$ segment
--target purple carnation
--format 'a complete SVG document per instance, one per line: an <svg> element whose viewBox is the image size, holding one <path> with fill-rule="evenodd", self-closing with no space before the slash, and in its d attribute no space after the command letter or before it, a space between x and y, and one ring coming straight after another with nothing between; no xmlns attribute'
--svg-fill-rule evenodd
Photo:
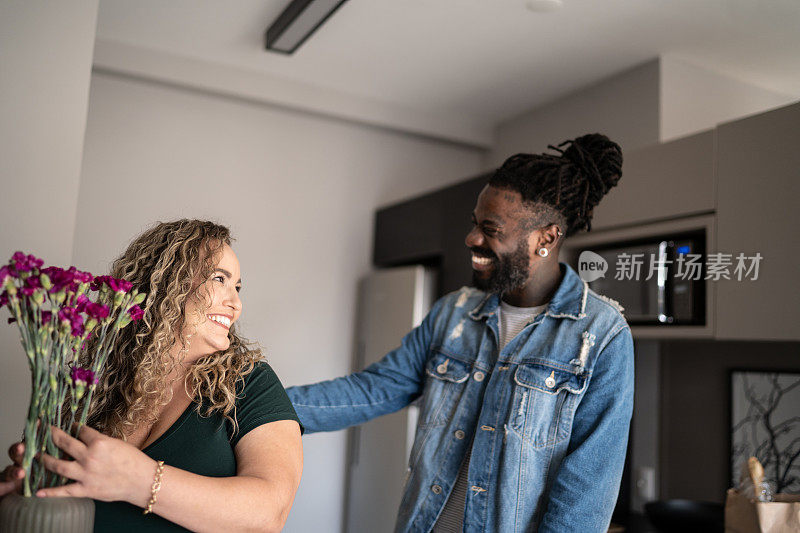
<svg viewBox="0 0 800 533"><path fill-rule="evenodd" d="M51 266L40 271L48 276L51 282L52 286L49 292L53 293L57 293L65 290L73 292L78 290L79 283L90 283L93 278L91 274L87 272L79 271L73 266L66 270L58 267Z"/></svg>
<svg viewBox="0 0 800 533"><path fill-rule="evenodd" d="M85 311L88 316L98 321L109 316L109 307L105 305L97 303L92 303L90 302L86 307Z"/></svg>
<svg viewBox="0 0 800 533"><path fill-rule="evenodd" d="M51 280L58 277L59 273L66 272L62 268L54 266L48 266L48 267L41 269L41 273L46 273Z"/></svg>
<svg viewBox="0 0 800 533"><path fill-rule="evenodd" d="M58 316L59 320L66 322L71 322L73 316L77 314L76 309L71 307L66 306L61 308L58 312Z"/></svg>
<svg viewBox="0 0 800 533"><path fill-rule="evenodd" d="M73 275L76 282L82 283L91 283L93 280L93 276L88 272L78 270L73 266L69 270Z"/></svg>
<svg viewBox="0 0 800 533"><path fill-rule="evenodd" d="M85 313L90 317L99 321L100 320L109 316L109 307L105 305L92 302L86 295L80 294L76 300L75 307L76 311L80 313Z"/></svg>
<svg viewBox="0 0 800 533"><path fill-rule="evenodd" d="M74 385L80 385L78 384L89 385L96 385L98 382L98 380L94 373L90 370L79 367L73 367L71 371L71 379Z"/></svg>
<svg viewBox="0 0 800 533"><path fill-rule="evenodd" d="M27 256L23 252L17 251L12 255L11 262L14 268L17 272L27 271L31 269L28 267Z"/></svg>
<svg viewBox="0 0 800 533"><path fill-rule="evenodd" d="M132 321L136 321L140 320L143 316L144 312L138 305L133 305L128 311Z"/></svg>
<svg viewBox="0 0 800 533"><path fill-rule="evenodd" d="M26 255L23 253L18 251L13 254L12 259L13 265L17 272L25 272L30 271L35 268L40 268L44 264L42 260L32 255Z"/></svg>
<svg viewBox="0 0 800 533"><path fill-rule="evenodd" d="M9 300L8 296L7 291L4 290L0 295L0 307L6 306L8 304Z"/></svg>
<svg viewBox="0 0 800 533"><path fill-rule="evenodd" d="M48 276L51 282L52 286L50 290L51 293L57 293L69 287L72 283L74 278L73 273L58 267L50 266L41 271Z"/></svg>
<svg viewBox="0 0 800 533"><path fill-rule="evenodd" d="M107 276L99 276L95 277L92 286L92 290L99 290L103 284L107 286L117 293L126 293L130 291L132 287L132 283L126 280L114 278L106 275Z"/></svg>
<svg viewBox="0 0 800 533"><path fill-rule="evenodd" d="M7 265L3 265L5 266L0 267L0 286L4 285L8 277L15 277L13 270Z"/></svg>
<svg viewBox="0 0 800 533"><path fill-rule="evenodd" d="M128 293L132 288L132 283L126 280L120 279L116 279L112 278L110 282L111 287L115 292Z"/></svg>
<svg viewBox="0 0 800 533"><path fill-rule="evenodd" d="M49 311L42 311L41 316L41 320L42 324L46 324L50 322L52 317L52 313Z"/></svg>
<svg viewBox="0 0 800 533"><path fill-rule="evenodd" d="M90 299L86 295L82 294L77 297L75 301L75 308L77 312L85 312L88 305L92 303Z"/></svg>
<svg viewBox="0 0 800 533"><path fill-rule="evenodd" d="M33 295L35 291L42 288L41 283L39 277L34 276L30 276L25 279L24 286L20 290L21 293L29 297Z"/></svg>
<svg viewBox="0 0 800 533"><path fill-rule="evenodd" d="M82 336L84 332L83 317L75 308L66 306L59 309L58 316L59 320L70 325L71 329L71 334L76 337Z"/></svg>

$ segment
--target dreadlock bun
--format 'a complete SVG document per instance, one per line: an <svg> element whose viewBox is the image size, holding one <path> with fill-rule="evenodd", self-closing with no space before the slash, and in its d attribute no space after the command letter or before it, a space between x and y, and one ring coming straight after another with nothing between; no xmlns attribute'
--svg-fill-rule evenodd
<svg viewBox="0 0 800 533"><path fill-rule="evenodd" d="M566 225L566 235L569 236L583 229L590 230L593 210L607 192L618 183L622 173L622 151L618 145L603 135L595 133L565 141L557 146L548 146L560 154L517 154L509 158L495 173L488 183L492 186L511 189L520 193L524 201L531 204L542 204L554 208L564 219L558 222Z"/></svg>
<svg viewBox="0 0 800 533"><path fill-rule="evenodd" d="M580 214L580 224L575 228L568 229L576 231L585 226L590 231L593 209L611 188L617 185L622 173L622 151L618 145L603 135L595 133L582 136L570 141L566 141L559 146L570 144L562 153L562 158L569 161L572 165L575 179L582 182L583 192L579 208Z"/></svg>

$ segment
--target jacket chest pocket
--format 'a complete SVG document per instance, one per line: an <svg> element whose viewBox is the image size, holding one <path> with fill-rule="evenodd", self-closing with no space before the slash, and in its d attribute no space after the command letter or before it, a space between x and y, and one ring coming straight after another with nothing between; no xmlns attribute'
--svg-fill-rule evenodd
<svg viewBox="0 0 800 533"><path fill-rule="evenodd" d="M554 445L569 437L575 407L586 386L587 380L586 376L581 376L540 363L520 363L514 374L514 391L509 418L509 427L531 445L535 447L545 447Z"/></svg>
<svg viewBox="0 0 800 533"><path fill-rule="evenodd" d="M437 351L428 361L425 368L425 382L420 415L420 426L434 426L446 424L452 416L457 406L470 375L471 365L441 352Z"/></svg>

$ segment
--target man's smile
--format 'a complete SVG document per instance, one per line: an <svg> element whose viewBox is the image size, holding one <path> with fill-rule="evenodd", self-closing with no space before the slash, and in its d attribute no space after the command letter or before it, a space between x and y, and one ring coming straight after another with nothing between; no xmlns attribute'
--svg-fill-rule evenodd
<svg viewBox="0 0 800 533"><path fill-rule="evenodd" d="M472 259L472 265L473 269L478 270L488 270L492 265L495 259L479 255L473 252L471 257Z"/></svg>

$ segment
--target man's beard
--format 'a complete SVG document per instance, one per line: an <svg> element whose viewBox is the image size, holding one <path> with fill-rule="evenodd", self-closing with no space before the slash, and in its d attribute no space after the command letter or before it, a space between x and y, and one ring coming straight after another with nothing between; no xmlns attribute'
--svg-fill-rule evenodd
<svg viewBox="0 0 800 533"><path fill-rule="evenodd" d="M530 273L529 260L529 248L527 239L522 239L516 251L500 256L495 256L490 252L483 251L474 247L472 251L485 257L493 257L492 269L488 278L481 278L478 271L473 270L473 283L478 289L490 292L496 292L502 294L511 292L523 286L528 281Z"/></svg>

